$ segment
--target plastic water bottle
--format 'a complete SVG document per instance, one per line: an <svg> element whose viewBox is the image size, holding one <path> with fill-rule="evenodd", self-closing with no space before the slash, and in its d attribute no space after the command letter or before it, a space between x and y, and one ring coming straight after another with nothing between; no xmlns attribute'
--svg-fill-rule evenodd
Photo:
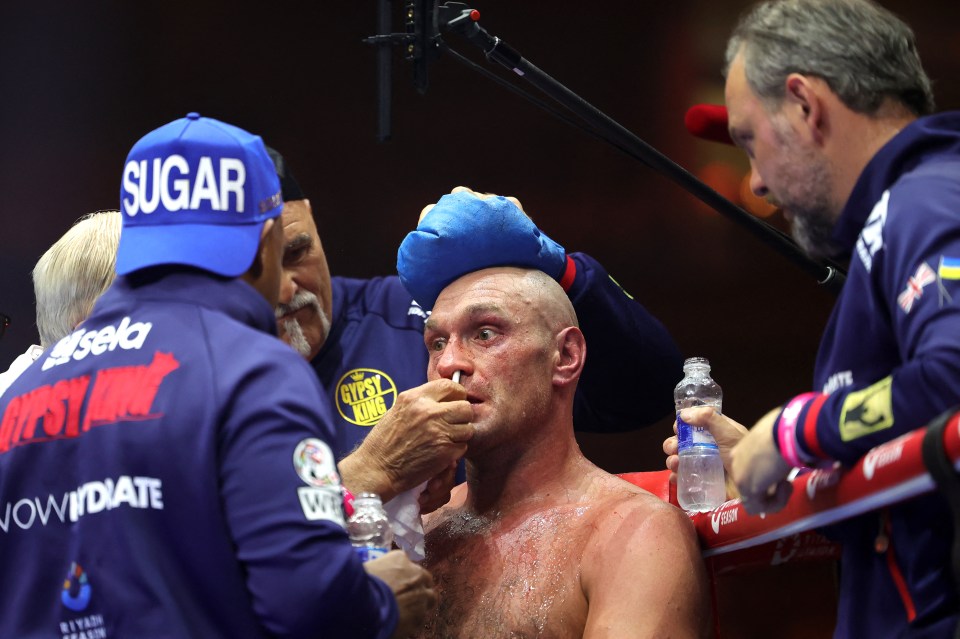
<svg viewBox="0 0 960 639"><path fill-rule="evenodd" d="M354 511L347 520L347 528L351 542L363 562L382 556L391 550L394 537L387 514L378 495L373 493L360 493L354 498L353 505Z"/></svg>
<svg viewBox="0 0 960 639"><path fill-rule="evenodd" d="M687 358L682 366L685 376L675 388L674 395L677 414L679 466L677 476L677 496L680 507L689 512L703 512L715 509L726 500L726 489L722 462L716 441L706 429L689 425L680 419L679 414L682 409L697 406L710 406L720 413L722 408L722 389L710 376L710 365L707 359L701 357Z"/></svg>

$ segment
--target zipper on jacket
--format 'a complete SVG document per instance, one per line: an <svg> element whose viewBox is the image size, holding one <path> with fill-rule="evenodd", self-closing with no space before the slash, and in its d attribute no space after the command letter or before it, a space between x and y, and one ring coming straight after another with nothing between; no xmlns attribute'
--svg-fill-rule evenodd
<svg viewBox="0 0 960 639"><path fill-rule="evenodd" d="M892 526L890 518L889 509L885 508L880 511L880 525L875 541L875 551L879 554L884 554L891 577L903 603L907 617L908 622L912 622L916 617L916 611L914 603L907 587L906 581L896 559L892 539Z"/></svg>

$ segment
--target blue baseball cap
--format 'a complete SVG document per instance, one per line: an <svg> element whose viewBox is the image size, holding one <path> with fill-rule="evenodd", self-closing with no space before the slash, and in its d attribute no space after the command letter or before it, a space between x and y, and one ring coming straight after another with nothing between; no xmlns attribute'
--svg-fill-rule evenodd
<svg viewBox="0 0 960 639"><path fill-rule="evenodd" d="M279 215L283 206L279 180L273 163L260 137L232 125L190 112L186 117L161 126L140 139L129 152L124 168L120 193L123 225L115 269L120 276L155 265L179 264L197 267L224 276L235 277L245 273L254 260L264 222Z"/></svg>

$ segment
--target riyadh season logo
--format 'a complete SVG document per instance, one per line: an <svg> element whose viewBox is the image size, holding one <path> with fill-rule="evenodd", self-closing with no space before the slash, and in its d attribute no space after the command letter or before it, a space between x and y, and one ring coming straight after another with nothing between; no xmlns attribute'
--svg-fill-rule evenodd
<svg viewBox="0 0 960 639"><path fill-rule="evenodd" d="M107 639L108 636L102 615L95 614L64 621L59 623L59 627L61 634L61 639Z"/></svg>
<svg viewBox="0 0 960 639"><path fill-rule="evenodd" d="M738 521L739 505L739 501L730 506L723 505L719 510L714 511L711 515L711 525L714 533L719 534L721 527Z"/></svg>
<svg viewBox="0 0 960 639"><path fill-rule="evenodd" d="M809 500L813 501L818 490L827 488L837 485L841 475L839 465L835 465L829 469L816 469L811 472L804 489Z"/></svg>
<svg viewBox="0 0 960 639"><path fill-rule="evenodd" d="M86 572L78 562L72 562L67 572L60 595L61 602L65 608L73 612L84 612L88 607L92 597L93 590ZM99 614L89 614L59 622L59 628L61 639L107 639L108 636L103 616Z"/></svg>
<svg viewBox="0 0 960 639"><path fill-rule="evenodd" d="M872 450L864 456L862 468L864 476L867 480L871 480L876 470L885 466L895 463L901 459L903 451L903 443L902 439L898 439L878 447Z"/></svg>
<svg viewBox="0 0 960 639"><path fill-rule="evenodd" d="M89 603L91 595L91 587L89 583L87 575L78 563L74 562L71 564L65 580L61 594L61 600L64 606L74 611L79 612L85 610Z"/></svg>
<svg viewBox="0 0 960 639"><path fill-rule="evenodd" d="M776 543L770 566L776 566L789 562L796 554L800 544L800 534L794 534L788 537L778 539Z"/></svg>

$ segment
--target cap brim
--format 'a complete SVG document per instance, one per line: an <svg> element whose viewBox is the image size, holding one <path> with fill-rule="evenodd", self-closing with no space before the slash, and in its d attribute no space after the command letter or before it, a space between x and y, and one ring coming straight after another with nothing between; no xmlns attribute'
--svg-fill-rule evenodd
<svg viewBox="0 0 960 639"><path fill-rule="evenodd" d="M725 106L712 104L697 104L689 108L685 115L684 124L690 134L702 139L730 145L735 145L728 131L728 113Z"/></svg>
<svg viewBox="0 0 960 639"><path fill-rule="evenodd" d="M117 254L116 269L119 276L152 266L175 264L197 267L226 277L236 277L246 272L252 264L258 248L264 221L249 224L237 225L181 224L160 225L123 226Z"/></svg>

